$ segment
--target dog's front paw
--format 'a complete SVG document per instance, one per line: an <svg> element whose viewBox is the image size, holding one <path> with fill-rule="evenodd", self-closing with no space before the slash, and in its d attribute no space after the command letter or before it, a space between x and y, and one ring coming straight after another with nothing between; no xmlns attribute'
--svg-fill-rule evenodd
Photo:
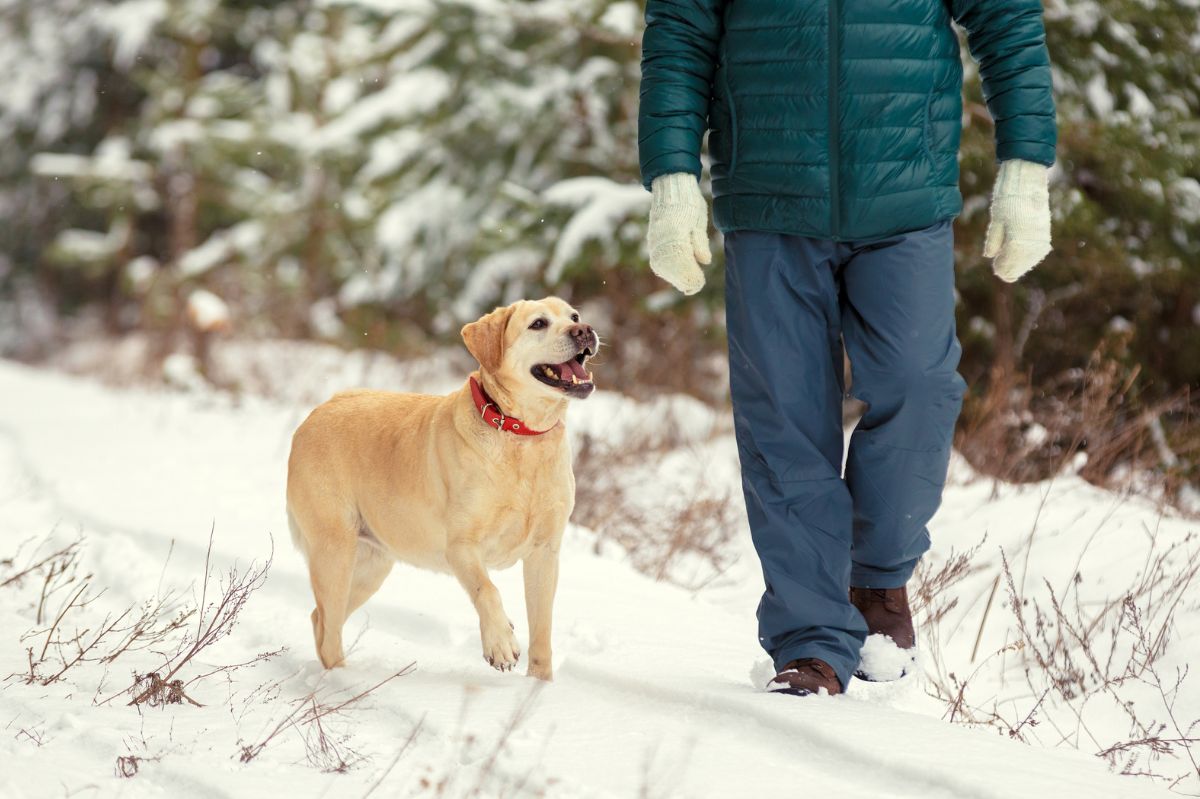
<svg viewBox="0 0 1200 799"><path fill-rule="evenodd" d="M486 661L495 668L501 671L509 671L515 667L520 657L520 649L515 637L511 623L506 621L482 631L483 656Z"/></svg>

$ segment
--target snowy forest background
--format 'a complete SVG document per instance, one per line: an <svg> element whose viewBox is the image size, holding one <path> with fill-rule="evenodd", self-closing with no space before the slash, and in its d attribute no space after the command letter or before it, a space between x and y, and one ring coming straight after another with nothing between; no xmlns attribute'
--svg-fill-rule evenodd
<svg viewBox="0 0 1200 799"><path fill-rule="evenodd" d="M636 132L642 4L625 0L187 0L0 0L0 355L39 361L80 340L141 337L148 371L182 355L201 379L221 383L210 361L213 345L231 338L308 338L414 356L453 342L460 325L500 302L554 292L579 303L610 341L599 375L605 385L635 396L675 389L721 404L725 398L719 273L698 298L683 300L648 272L643 241L649 196L638 184ZM963 372L972 387L960 427L959 449L978 470L1019 482L1051 476L1070 458L1091 482L1121 488L1151 480L1169 498L1193 505L1200 435L1192 421L1200 370L1200 12L1197 0L1046 0L1046 21L1060 117L1060 161L1052 176L1055 252L1016 288L997 282L980 252L994 167L990 120L969 58L961 165L965 207L957 232Z"/></svg>

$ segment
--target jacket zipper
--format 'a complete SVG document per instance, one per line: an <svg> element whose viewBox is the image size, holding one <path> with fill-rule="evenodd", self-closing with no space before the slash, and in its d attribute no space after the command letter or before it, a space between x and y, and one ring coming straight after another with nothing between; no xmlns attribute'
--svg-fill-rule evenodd
<svg viewBox="0 0 1200 799"><path fill-rule="evenodd" d="M831 235L835 240L839 237L840 224L839 157L840 144L838 110L838 73L839 55L838 0L828 0L828 49L830 62L828 91L829 113L828 135L829 139L830 217Z"/></svg>

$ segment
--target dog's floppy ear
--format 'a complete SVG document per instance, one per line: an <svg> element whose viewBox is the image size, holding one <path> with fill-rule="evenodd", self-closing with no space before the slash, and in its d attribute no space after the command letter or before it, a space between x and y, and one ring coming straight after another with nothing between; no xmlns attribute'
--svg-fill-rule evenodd
<svg viewBox="0 0 1200 799"><path fill-rule="evenodd" d="M492 371L499 367L502 359L505 344L504 337L506 327L513 311L512 306L497 308L473 323L466 324L461 330L462 337L469 351L485 370Z"/></svg>

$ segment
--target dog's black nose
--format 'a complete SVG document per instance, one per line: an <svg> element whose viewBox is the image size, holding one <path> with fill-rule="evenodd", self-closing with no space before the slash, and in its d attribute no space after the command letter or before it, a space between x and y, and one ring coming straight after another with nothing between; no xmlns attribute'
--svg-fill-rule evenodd
<svg viewBox="0 0 1200 799"><path fill-rule="evenodd" d="M571 326L567 329L568 335L574 340L581 350L593 347L597 338L592 326L578 323Z"/></svg>

